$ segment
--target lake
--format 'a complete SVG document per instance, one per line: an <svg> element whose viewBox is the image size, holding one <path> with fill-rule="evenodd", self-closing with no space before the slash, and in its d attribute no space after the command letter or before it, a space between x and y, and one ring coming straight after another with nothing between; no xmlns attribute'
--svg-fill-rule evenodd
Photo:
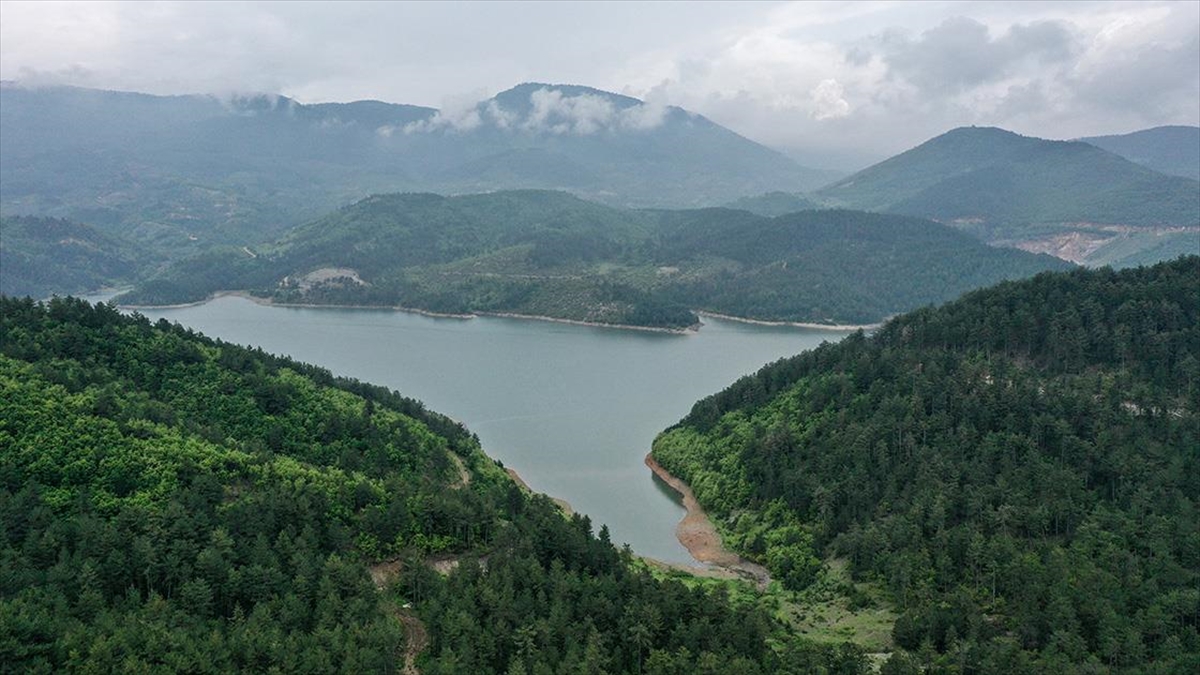
<svg viewBox="0 0 1200 675"><path fill-rule="evenodd" d="M460 421L480 437L485 452L517 471L533 489L567 500L575 510L591 517L595 531L607 523L614 543L629 543L635 552L669 562L692 563L692 559L673 533L684 512L671 491L656 481L642 462L656 434L685 416L694 402L770 362L846 336L848 332L758 325L709 318L698 333L680 335L494 317L468 319L438 318L383 309L290 308L260 305L241 297L225 296L197 306L139 310L150 319L164 318L230 342L249 345L328 368L334 373L388 386Z"/></svg>

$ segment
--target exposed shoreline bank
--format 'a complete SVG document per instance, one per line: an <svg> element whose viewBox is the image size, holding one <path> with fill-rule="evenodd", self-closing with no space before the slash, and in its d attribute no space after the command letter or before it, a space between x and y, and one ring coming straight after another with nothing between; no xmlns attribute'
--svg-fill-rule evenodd
<svg viewBox="0 0 1200 675"><path fill-rule="evenodd" d="M540 493L529 486L516 470L510 467L505 466L504 470L515 483L525 491L535 494L542 494L552 500L568 516L573 516L575 512L571 504L567 501L544 493Z"/></svg>
<svg viewBox="0 0 1200 675"><path fill-rule="evenodd" d="M756 325L783 327L793 327L809 329L819 329L837 331L874 330L882 326L883 322L868 324L826 324L803 322L777 321L755 319L698 310L692 310L701 318L709 317L724 320Z"/></svg>
<svg viewBox="0 0 1200 675"><path fill-rule="evenodd" d="M684 482L667 471L648 453L644 462L656 476L681 495L686 514L676 528L676 536L680 542L698 562L726 571L737 577L751 581L762 591L770 582L769 572L762 566L747 560L725 548L715 526L696 499L692 489ZM666 565L673 568L694 571L690 566L680 566Z"/></svg>

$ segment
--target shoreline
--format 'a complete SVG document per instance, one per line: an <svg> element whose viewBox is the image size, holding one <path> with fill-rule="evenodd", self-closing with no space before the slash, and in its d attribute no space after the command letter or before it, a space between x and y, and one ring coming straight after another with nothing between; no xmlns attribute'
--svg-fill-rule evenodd
<svg viewBox="0 0 1200 675"><path fill-rule="evenodd" d="M255 296L244 290L225 290L215 292L204 299L191 302L160 305L118 304L119 308L132 310L153 309L181 309L199 306L220 298L229 296L242 298L263 306L314 309L358 309L401 312L434 318L468 320L480 317L486 317L541 321L561 324L678 335L691 335L702 329L704 317L753 325L836 331L875 330L882 326L883 322L867 324L827 324L804 322L762 320L701 310L692 310L702 321L683 328L672 328L626 324L606 323L541 315L501 312L482 311L467 313L448 313L394 305L376 305L285 303Z"/></svg>
<svg viewBox="0 0 1200 675"><path fill-rule="evenodd" d="M191 302L160 305L119 304L119 308L132 310L151 309L181 309L199 306L222 297L239 297L263 306L288 308L325 309L356 309L401 312L434 318L468 320L480 317L506 318L524 320L532 320L583 326L682 335L697 332L702 324L698 323L684 328L670 328L596 322L547 316L504 312L447 313L394 305L362 305L295 303L277 302L271 299L255 296L244 290L227 290L214 292L205 299Z"/></svg>
<svg viewBox="0 0 1200 675"><path fill-rule="evenodd" d="M528 492L534 494L541 494L551 499L568 517L572 516L576 513L570 503L563 499L551 496L545 493L540 493L533 489L529 485L519 474L515 469L505 466L504 470L507 474L519 487Z"/></svg>
<svg viewBox="0 0 1200 675"><path fill-rule="evenodd" d="M574 325L625 330L631 330L681 335L693 333L699 330L701 324L696 324L683 328L671 328L594 322L554 317L543 315L533 315L503 312L477 312L472 316L482 316L498 318L507 318L525 320L533 320Z"/></svg>
<svg viewBox="0 0 1200 675"><path fill-rule="evenodd" d="M805 322L775 321L755 319L699 310L692 310L701 318L709 317L724 320L756 325L780 327L792 327L810 329L819 329L835 331L874 330L881 327L884 322L880 322L869 324L825 324Z"/></svg>
<svg viewBox="0 0 1200 675"><path fill-rule="evenodd" d="M361 305L344 305L301 303L284 303L273 301L272 299L255 296L245 290L227 290L215 292L202 300L185 303L158 305L147 305L119 304L119 308L136 310L141 309L179 309L199 306L223 297L239 297L250 301L262 306L292 308L329 309L360 309L386 311L395 311L420 315L435 318L448 318L465 320L476 318L477 314L466 314L444 313L399 306Z"/></svg>
<svg viewBox="0 0 1200 675"><path fill-rule="evenodd" d="M647 454L644 461L653 474L681 495L686 514L676 527L676 537L698 563L723 570L739 578L752 581L759 590L764 590L772 579L765 567L746 559L724 547L721 537L714 524L696 499L692 490L686 483L668 472L653 458L652 454ZM678 566L686 571L692 571L690 566Z"/></svg>

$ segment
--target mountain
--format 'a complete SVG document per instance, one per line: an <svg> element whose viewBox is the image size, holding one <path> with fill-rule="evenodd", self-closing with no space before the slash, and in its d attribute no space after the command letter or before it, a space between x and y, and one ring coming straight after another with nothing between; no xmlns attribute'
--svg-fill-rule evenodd
<svg viewBox="0 0 1200 675"><path fill-rule="evenodd" d="M1194 615L1200 571L1195 564L1197 510L1200 505L1200 296L1200 257L1193 256L1150 267L1048 273L970 293L955 302L897 317L869 338L862 334L768 366L695 405L689 415L654 441L653 456L666 470L688 482L703 507L718 520L725 543L765 563L786 586L801 590L819 581L824 566L848 567L855 581L882 584L899 615L892 634L898 648L883 672L1090 673L1102 662L1109 673L1190 672L1200 658Z"/></svg>
<svg viewBox="0 0 1200 675"><path fill-rule="evenodd" d="M15 296L47 297L52 294L64 295L132 283L144 269L152 269L153 257L140 247L122 239L105 235L86 225L61 219L26 217L0 217L0 293Z"/></svg>
<svg viewBox="0 0 1200 675"><path fill-rule="evenodd" d="M689 583L652 576L646 565L612 546L605 527L595 534L587 516L566 516L548 498L523 491L480 448L474 434L417 402L382 388L333 376L319 368L206 338L180 326L66 298L43 303L0 297L0 582L0 632L5 672L374 673L416 672L435 673L603 673L704 672L797 675L816 669L858 675L869 673L866 657L855 645L818 645L786 632L753 602L731 599L732 586L687 577Z"/></svg>
<svg viewBox="0 0 1200 675"><path fill-rule="evenodd" d="M429 194L376 195L300 227L270 245L249 249L228 249L181 261L120 300L127 303L160 304L200 300L219 290L248 290L279 302L395 306L450 313L519 313L601 323L680 328L697 323L691 309L765 320L863 324L931 302L945 301L970 288L1068 266L1054 258L989 247L950 227L916 218L848 211L810 211L773 218L727 209L666 211L621 209L590 202L559 191L507 191L452 197Z"/></svg>
<svg viewBox="0 0 1200 675"><path fill-rule="evenodd" d="M958 128L817 191L815 196L832 204L926 217L962 227L993 243L1049 253L1080 262L1091 262L1090 256L1097 248L1132 233L1185 231L1193 234L1200 247L1200 182L1185 178L1160 174L1086 143L1053 141L1021 136L998 128Z"/></svg>
<svg viewBox="0 0 1200 675"><path fill-rule="evenodd" d="M770 190L807 190L827 181L827 173L812 170L691 112L574 85L523 84L464 110L452 111L371 101L306 105L282 96L161 96L72 88L26 88L6 82L0 88L0 132L5 140L0 157L0 206L5 214L67 217L146 245L174 259L221 245L242 246L273 238L286 228L373 193L401 191L473 192L517 188L555 188L621 206L683 207L714 205Z"/></svg>
<svg viewBox="0 0 1200 675"><path fill-rule="evenodd" d="M759 215L771 217L783 215L800 211L822 209L824 205L800 194L776 191L754 196L742 197L726 204L725 208L748 211Z"/></svg>
<svg viewBox="0 0 1200 675"><path fill-rule="evenodd" d="M1200 180L1200 127L1188 126L1161 126L1125 134L1079 138L1080 140L1113 153L1158 172Z"/></svg>

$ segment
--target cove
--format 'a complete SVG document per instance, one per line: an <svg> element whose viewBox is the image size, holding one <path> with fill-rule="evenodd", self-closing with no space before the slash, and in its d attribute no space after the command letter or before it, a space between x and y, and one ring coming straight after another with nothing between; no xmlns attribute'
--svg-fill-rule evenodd
<svg viewBox="0 0 1200 675"><path fill-rule="evenodd" d="M264 306L237 296L223 296L195 306L137 310L153 320L164 318L228 342L249 345L328 368L332 372L392 388L462 422L480 437L485 452L517 471L533 489L568 501L576 511L590 516L595 530L607 523L615 544L629 543L636 553L672 563L695 563L673 533L684 512L674 492L654 479L642 461L657 433L684 417L694 402L773 361L846 336L850 331L755 325L709 317L699 332L679 335L496 317L440 318L390 310Z"/></svg>

